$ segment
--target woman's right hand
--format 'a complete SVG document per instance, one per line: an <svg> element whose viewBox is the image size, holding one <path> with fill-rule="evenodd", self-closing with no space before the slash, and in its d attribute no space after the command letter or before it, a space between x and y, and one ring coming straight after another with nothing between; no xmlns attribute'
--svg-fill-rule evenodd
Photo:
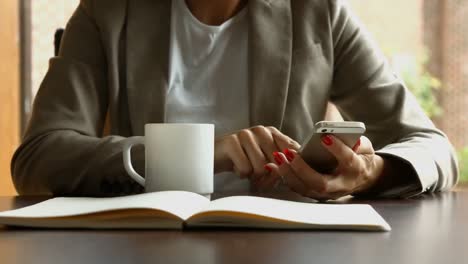
<svg viewBox="0 0 468 264"><path fill-rule="evenodd" d="M215 173L229 171L233 171L242 178L249 178L255 186L261 185L261 179L269 172L265 169L265 165L275 161L274 153L286 149L300 150L300 144L282 133L274 127L255 126L251 128L241 130L234 133L220 137L215 140L215 152L214 163Z"/></svg>

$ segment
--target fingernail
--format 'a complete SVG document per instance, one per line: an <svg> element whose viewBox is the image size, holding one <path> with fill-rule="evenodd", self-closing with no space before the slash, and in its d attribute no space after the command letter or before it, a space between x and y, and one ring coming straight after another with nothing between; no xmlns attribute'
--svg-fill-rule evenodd
<svg viewBox="0 0 468 264"><path fill-rule="evenodd" d="M352 150L356 152L359 148L361 144L361 139L358 139L358 140L353 148L354 149Z"/></svg>
<svg viewBox="0 0 468 264"><path fill-rule="evenodd" d="M284 149L283 152L287 158L289 162L293 162L292 161L295 157L294 153L292 152L288 149Z"/></svg>
<svg viewBox="0 0 468 264"><path fill-rule="evenodd" d="M278 152L275 152L273 153L276 164L279 166L283 164L283 162L282 158Z"/></svg>
<svg viewBox="0 0 468 264"><path fill-rule="evenodd" d="M326 135L322 137L322 141L325 145L330 146L333 144L333 140L331 136L330 135Z"/></svg>
<svg viewBox="0 0 468 264"><path fill-rule="evenodd" d="M264 165L265 170L269 172L270 174L272 171L272 167L271 169L268 165Z"/></svg>

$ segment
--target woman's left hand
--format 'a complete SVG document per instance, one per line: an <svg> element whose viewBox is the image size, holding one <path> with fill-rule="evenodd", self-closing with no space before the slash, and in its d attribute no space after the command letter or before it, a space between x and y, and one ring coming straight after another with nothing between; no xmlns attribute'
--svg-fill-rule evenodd
<svg viewBox="0 0 468 264"><path fill-rule="evenodd" d="M274 153L276 162L267 164L265 168L271 172L269 177L265 177L259 184L262 190L272 188L281 181L288 186L292 190L302 195L319 200L337 199L343 196L356 193L369 191L377 182L382 175L384 168L384 162L383 158L375 154L372 144L368 138L362 136L354 148L348 147L339 139L331 135L322 136L322 145L335 156L338 162L338 166L332 174L323 174L319 173L309 166L296 151L289 149L279 152Z"/></svg>

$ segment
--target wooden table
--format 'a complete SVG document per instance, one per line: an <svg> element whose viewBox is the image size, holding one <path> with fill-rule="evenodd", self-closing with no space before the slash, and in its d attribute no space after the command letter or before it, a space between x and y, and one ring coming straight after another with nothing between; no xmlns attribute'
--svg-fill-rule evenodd
<svg viewBox="0 0 468 264"><path fill-rule="evenodd" d="M0 263L184 263L233 263L237 264L250 263L332 263L340 264L362 263L413 263L468 263L468 192L450 192L406 200L368 201L391 224L393 231L386 233L319 231L262 231L234 230L186 231L137 231L125 230L113 231L47 230L13 229L0 226ZM43 197L0 197L0 211L26 206L47 199ZM347 200L341 202L364 202L353 200Z"/></svg>

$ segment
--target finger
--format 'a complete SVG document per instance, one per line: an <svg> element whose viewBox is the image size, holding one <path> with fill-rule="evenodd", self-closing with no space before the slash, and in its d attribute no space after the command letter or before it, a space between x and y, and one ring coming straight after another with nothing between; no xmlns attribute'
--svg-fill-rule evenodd
<svg viewBox="0 0 468 264"><path fill-rule="evenodd" d="M325 190L325 181L322 179L320 174L314 171L317 175L310 175L313 177L310 177L307 175L300 176L295 169L292 164L292 162L286 161L287 165L289 166L289 170L286 175L286 177L295 179L294 178L298 179L301 183L305 185L306 189L303 195L309 197L320 200L323 200L323 197L326 195ZM287 159L286 154L285 156L283 152L281 155L283 159ZM281 170L283 166L280 166L280 170ZM315 177L316 181L313 180ZM307 164L305 165L309 168Z"/></svg>
<svg viewBox="0 0 468 264"><path fill-rule="evenodd" d="M268 162L267 159L258 144L254 137L253 133L249 130L243 130L237 133L242 147L244 149L253 169L253 172L251 176L255 179L259 177L264 175L265 173L264 165Z"/></svg>
<svg viewBox="0 0 468 264"><path fill-rule="evenodd" d="M282 175L284 179L284 184L285 184L293 191L304 196L306 196L308 189L307 191L307 186L294 175L289 167L289 164L284 164L281 166L276 165L278 164L271 163L267 165L272 168L272 175L274 175L280 179Z"/></svg>
<svg viewBox="0 0 468 264"><path fill-rule="evenodd" d="M274 189L280 184L281 184L281 178L277 175L274 173L272 172L263 177L261 183L259 184L260 190L265 191L270 191Z"/></svg>
<svg viewBox="0 0 468 264"><path fill-rule="evenodd" d="M326 188L325 181L322 174L319 173L309 166L295 150L289 149L286 154L285 157L287 156L290 161L290 166L294 173L301 181L305 183L309 190L318 193L323 193Z"/></svg>
<svg viewBox="0 0 468 264"><path fill-rule="evenodd" d="M239 140L237 137L233 137L233 140L228 144L230 144L228 148L229 149L228 154L227 154L229 158L233 163L233 168L234 172L240 176L242 178L246 178L250 176L253 170L250 161L244 151L244 150L241 145Z"/></svg>
<svg viewBox="0 0 468 264"><path fill-rule="evenodd" d="M271 190L275 184L278 180L278 176L274 174L271 167L267 164L264 166L266 174L264 176L260 177L258 181L254 182L254 186L255 186L257 190L265 191L266 190Z"/></svg>
<svg viewBox="0 0 468 264"><path fill-rule="evenodd" d="M349 147L343 143L340 139L332 135L326 135L322 137L322 144L330 153L334 155L338 162L340 167L351 168L358 166L359 162L359 158L357 154Z"/></svg>
<svg viewBox="0 0 468 264"><path fill-rule="evenodd" d="M321 201L325 201L329 199L326 193L320 192L310 188L300 179L302 178L297 177L291 167L291 165L287 159L284 154L280 154L280 156L284 156L284 162L279 166L275 164L269 164L272 169L273 167L273 172L279 175L283 175L287 186L292 190L301 195L315 199Z"/></svg>
<svg viewBox="0 0 468 264"><path fill-rule="evenodd" d="M269 129L268 129L263 126L252 127L251 129L258 144L264 155L268 160L270 162L275 162L274 157L272 153L280 150L277 146L274 139L272 134Z"/></svg>
<svg viewBox="0 0 468 264"><path fill-rule="evenodd" d="M274 187L279 185L281 180L278 178L269 177L265 177L265 178L262 183L261 188L262 191L271 191L275 189L276 188Z"/></svg>
<svg viewBox="0 0 468 264"><path fill-rule="evenodd" d="M363 136L362 136L356 144L355 147L355 153L360 154L374 154L375 152L375 151L371 142L367 137Z"/></svg>
<svg viewBox="0 0 468 264"><path fill-rule="evenodd" d="M353 146L352 150L355 152L357 152L361 144L361 139L360 137L354 146Z"/></svg>
<svg viewBox="0 0 468 264"><path fill-rule="evenodd" d="M306 196L316 199L320 201L325 201L331 199L336 199L349 194L350 192L348 183L350 180L345 177L325 174L321 174L312 169L302 158L296 151L292 150L287 150L285 156L290 160L291 160L290 164L292 169L296 169L296 175L300 177L302 181L306 183L309 188L308 192ZM305 175L302 178L301 175Z"/></svg>
<svg viewBox="0 0 468 264"><path fill-rule="evenodd" d="M288 148L290 149L299 150L300 148L301 147L299 143L282 133L276 128L272 126L266 128L269 129L278 148L280 150Z"/></svg>

